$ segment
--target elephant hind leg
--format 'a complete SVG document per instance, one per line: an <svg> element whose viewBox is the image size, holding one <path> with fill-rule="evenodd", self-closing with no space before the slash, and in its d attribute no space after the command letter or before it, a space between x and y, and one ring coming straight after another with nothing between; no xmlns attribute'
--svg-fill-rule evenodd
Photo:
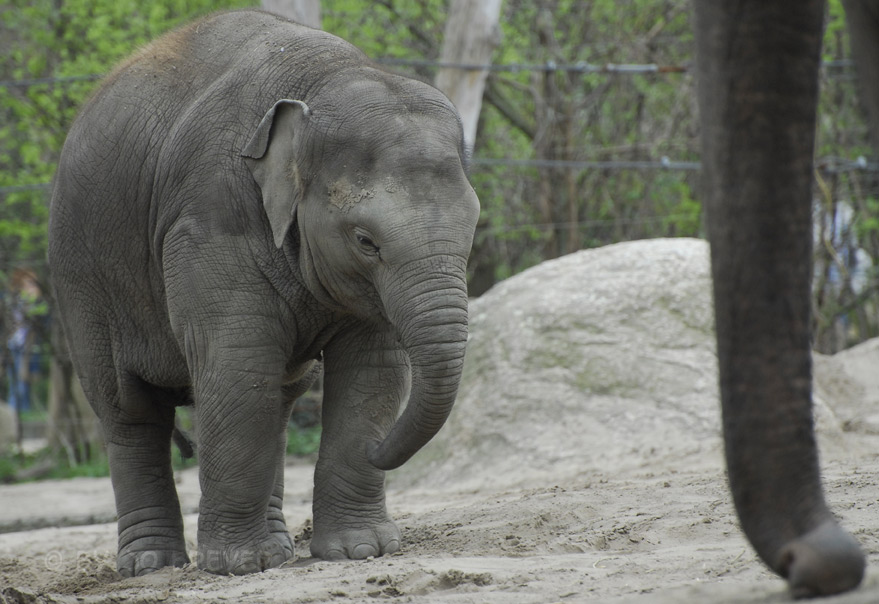
<svg viewBox="0 0 879 604"><path fill-rule="evenodd" d="M305 368L301 378L293 383L285 385L282 389L282 397L284 402L280 407L279 430L278 434L279 442L274 486L268 504L266 515L266 525L269 533L281 546L287 558L291 560L295 555L295 547L288 531L283 511L284 489L284 475L286 464L287 430L294 404L299 397L306 393L322 372L322 362L310 362Z"/></svg>
<svg viewBox="0 0 879 604"><path fill-rule="evenodd" d="M118 544L117 569L124 576L140 576L167 566L182 566L189 562L183 535L183 523L171 465L171 439L174 426L174 406L165 404L166 395L135 377L123 376L116 381L119 394L115 397L118 403L105 406L106 411L102 418L116 503L118 522Z"/></svg>

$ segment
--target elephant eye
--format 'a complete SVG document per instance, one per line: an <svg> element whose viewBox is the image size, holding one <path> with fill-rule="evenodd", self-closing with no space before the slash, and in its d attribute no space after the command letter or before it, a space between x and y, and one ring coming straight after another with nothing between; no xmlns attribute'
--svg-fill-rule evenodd
<svg viewBox="0 0 879 604"><path fill-rule="evenodd" d="M379 247L373 242L374 241L365 235L357 234L356 237L358 243L363 250L371 254L377 254L379 251Z"/></svg>

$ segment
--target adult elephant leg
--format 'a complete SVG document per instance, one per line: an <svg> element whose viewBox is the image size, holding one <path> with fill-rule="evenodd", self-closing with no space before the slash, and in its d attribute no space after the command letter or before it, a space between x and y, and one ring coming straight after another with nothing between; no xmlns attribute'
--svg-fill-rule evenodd
<svg viewBox="0 0 879 604"><path fill-rule="evenodd" d="M159 403L156 390L135 377L122 375L112 389L119 388L118 404L100 405L118 518L118 544L117 567L120 574L127 577L143 575L166 566L182 566L189 562L183 535L183 523L171 465L171 435L174 425L174 405Z"/></svg>
<svg viewBox="0 0 879 604"><path fill-rule="evenodd" d="M326 559L361 559L397 551L400 546L400 531L388 516L385 505L384 474L367 460L367 444L382 440L393 424L399 407L409 388L410 375L406 357L390 332L367 326L353 328L337 336L325 350L325 371L321 445L316 469L313 507L314 535L311 545L312 555Z"/></svg>
<svg viewBox="0 0 879 604"><path fill-rule="evenodd" d="M211 341L191 328L186 337L186 351L193 373L193 388L199 428L199 450L201 497L198 526L198 564L201 569L218 574L246 574L277 566L290 558L292 550L270 533L267 521L270 501L275 490L284 426L281 421L282 409L287 403L282 398L280 380L284 366L284 356L280 351L244 340L243 333L259 336L262 331L258 326L247 327L243 318L235 335L212 333Z"/></svg>
<svg viewBox="0 0 879 604"><path fill-rule="evenodd" d="M810 291L811 271L811 195L815 122L824 6L822 0L734 1L697 0L695 6L705 197L711 249L724 432L730 484L743 529L764 562L787 579L795 596L832 594L856 587L863 576L864 560L857 543L833 521L823 498L811 410Z"/></svg>

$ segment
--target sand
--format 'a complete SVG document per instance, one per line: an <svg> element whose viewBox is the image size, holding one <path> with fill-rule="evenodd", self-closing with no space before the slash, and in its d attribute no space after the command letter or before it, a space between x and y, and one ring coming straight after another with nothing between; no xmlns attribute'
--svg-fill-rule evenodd
<svg viewBox="0 0 879 604"><path fill-rule="evenodd" d="M399 554L363 561L329 562L312 559L308 554L311 464L295 462L288 466L286 504L288 525L297 537L299 559L277 569L245 577L217 577L192 568L162 570L146 577L123 579L115 572L115 527L108 479L77 479L0 487L0 522L4 527L25 529L0 535L0 593L7 602L356 602L385 598L408 602L708 602L789 602L785 583L763 567L737 528L719 454L706 463L704 451L690 465L679 459L674 467L625 470L585 473L572 480L572 468L558 468L562 481L547 473L542 484L506 489L396 488L391 480L388 493L388 508L403 530L404 546ZM852 593L827 600L836 603L879 603L879 456L864 454L855 458L839 455L825 462L825 482L833 511L864 546L871 563L863 588ZM180 489L189 545L194 555L198 489L196 469L180 472ZM57 525L93 521L99 524L61 527Z"/></svg>

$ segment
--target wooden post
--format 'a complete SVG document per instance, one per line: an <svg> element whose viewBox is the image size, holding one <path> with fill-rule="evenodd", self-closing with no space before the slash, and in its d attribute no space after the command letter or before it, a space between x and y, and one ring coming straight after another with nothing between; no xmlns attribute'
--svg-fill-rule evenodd
<svg viewBox="0 0 879 604"><path fill-rule="evenodd" d="M452 0L446 25L440 61L445 64L466 65L490 65L492 53L499 40L498 24L502 0ZM484 88L488 71L446 67L439 70L435 82L436 86L447 95L457 108L463 121L465 143L471 151L474 144Z"/></svg>
<svg viewBox="0 0 879 604"><path fill-rule="evenodd" d="M312 27L317 29L321 29L320 0L262 0L261 5L264 10L286 17L298 23Z"/></svg>

